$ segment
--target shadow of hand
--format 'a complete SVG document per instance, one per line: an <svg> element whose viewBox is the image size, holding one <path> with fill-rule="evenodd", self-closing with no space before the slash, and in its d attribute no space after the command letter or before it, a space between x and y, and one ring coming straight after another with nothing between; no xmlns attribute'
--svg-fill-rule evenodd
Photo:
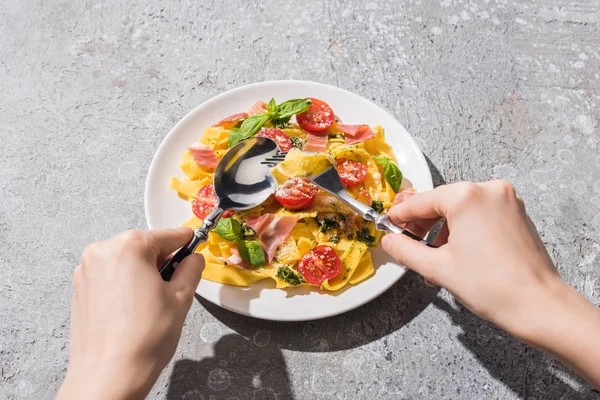
<svg viewBox="0 0 600 400"><path fill-rule="evenodd" d="M214 355L197 361L184 359L176 362L172 372L166 398L170 400L208 400L212 394L221 399L227 399L232 398L261 400L274 399L294 399L285 361L279 348L264 338L249 340L235 334L228 334L219 339L214 346Z"/></svg>
<svg viewBox="0 0 600 400"><path fill-rule="evenodd" d="M600 399L599 393L588 385L571 371L549 355L518 340L492 324L479 318L459 303L454 307L438 296L433 302L435 306L444 311L450 316L454 324L459 326L464 330L458 337L459 341L476 357L481 365L495 378L502 382L521 398L526 399L562 400L569 399Z"/></svg>

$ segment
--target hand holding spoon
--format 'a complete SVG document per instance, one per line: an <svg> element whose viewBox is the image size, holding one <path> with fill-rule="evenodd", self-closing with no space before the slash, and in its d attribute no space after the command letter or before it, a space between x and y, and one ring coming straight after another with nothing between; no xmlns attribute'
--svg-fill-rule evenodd
<svg viewBox="0 0 600 400"><path fill-rule="evenodd" d="M173 257L165 263L159 271L164 280L168 281L183 259L194 252L199 245L207 240L209 231L213 229L225 209L238 211L245 210L258 206L268 198L275 190L277 185L270 172L270 166L264 162L267 158L272 159L280 156L279 148L274 141L263 137L252 137L239 143L227 151L217 166L214 178L214 187L217 200L217 204L213 211L204 218L202 226L194 230L194 235L191 241L175 253Z"/></svg>

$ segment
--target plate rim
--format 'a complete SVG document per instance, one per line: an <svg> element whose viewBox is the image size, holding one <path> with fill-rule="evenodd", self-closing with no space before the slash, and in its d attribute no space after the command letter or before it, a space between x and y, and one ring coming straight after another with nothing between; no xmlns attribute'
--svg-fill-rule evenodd
<svg viewBox="0 0 600 400"><path fill-rule="evenodd" d="M150 180L158 167L158 155L165 151L176 132L194 118L201 108L205 108L225 97L235 96L236 92L250 90L258 87L272 85L310 85L323 88L327 90L333 90L341 92L345 95L356 96L367 102L372 106L380 110L402 127L406 134L406 138L417 151L417 155L421 162L427 166L427 174L429 182L429 186L433 188L433 181L427 161L419 145L410 133L389 111L375 103L371 100L343 88L319 82L304 80L266 80L240 86L227 90L207 99L186 113L169 131L164 137L154 154L149 167L145 181L144 196L144 213L148 229L153 229L150 222L151 218L149 214ZM367 296L362 300L343 310L335 309L314 313L308 317L297 316L275 317L263 314L253 315L249 308L243 312L227 305L222 302L220 297L216 299L208 298L196 290L197 294L207 301L234 313L249 317L265 320L285 322L318 320L343 314L359 307L377 298L387 291L394 285L406 274L407 269L404 265L399 265L402 271L397 278L382 286L378 294L372 297ZM203 281L222 287L230 285L209 281Z"/></svg>

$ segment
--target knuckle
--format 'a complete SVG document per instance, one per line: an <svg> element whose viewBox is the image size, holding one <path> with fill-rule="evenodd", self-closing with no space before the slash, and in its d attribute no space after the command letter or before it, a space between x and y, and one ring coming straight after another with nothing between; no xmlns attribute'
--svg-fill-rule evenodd
<svg viewBox="0 0 600 400"><path fill-rule="evenodd" d="M503 180L499 180L493 182L499 192L503 197L508 198L515 198L516 196L516 191L514 187L510 182Z"/></svg>
<svg viewBox="0 0 600 400"><path fill-rule="evenodd" d="M458 198L459 202L463 203L472 201L478 196L480 189L478 185L474 183L470 182L463 182L458 184L459 186L457 187L458 191Z"/></svg>
<svg viewBox="0 0 600 400"><path fill-rule="evenodd" d="M92 262L92 261L95 257L97 247L97 243L94 243L87 245L82 252L82 260L83 264Z"/></svg>
<svg viewBox="0 0 600 400"><path fill-rule="evenodd" d="M125 247L137 247L141 245L145 245L147 241L146 236L143 231L137 230L127 230L122 235L122 242Z"/></svg>

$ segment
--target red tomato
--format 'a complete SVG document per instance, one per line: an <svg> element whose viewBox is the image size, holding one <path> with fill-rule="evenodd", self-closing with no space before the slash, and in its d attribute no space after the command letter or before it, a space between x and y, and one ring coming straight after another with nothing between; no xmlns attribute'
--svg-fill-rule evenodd
<svg viewBox="0 0 600 400"><path fill-rule="evenodd" d="M280 130L276 128L263 128L254 136L261 137L265 137L274 140L277 144L281 152L287 152L292 149L293 146L291 140L287 134Z"/></svg>
<svg viewBox="0 0 600 400"><path fill-rule="evenodd" d="M363 182L366 176L367 172L367 166L360 162L347 159L341 158L336 160L336 169L340 175L341 181L344 186L350 187L355 186Z"/></svg>
<svg viewBox="0 0 600 400"><path fill-rule="evenodd" d="M299 269L305 279L310 283L314 285L321 285L325 280L334 278L340 274L341 270L341 262L335 251L330 247L326 245L319 245L304 255L299 263Z"/></svg>
<svg viewBox="0 0 600 400"><path fill-rule="evenodd" d="M287 180L284 184L277 188L274 195L277 201L284 207L291 210L295 210L303 208L309 205L315 198L318 192L318 187L307 179L298 177Z"/></svg>
<svg viewBox="0 0 600 400"><path fill-rule="evenodd" d="M198 191L197 196L193 203L192 208L193 213L199 218L203 219L215 208L217 200L213 184L207 184Z"/></svg>
<svg viewBox="0 0 600 400"><path fill-rule="evenodd" d="M213 184L207 184L200 189L197 196L192 205L192 211L198 218L203 219L217 206L217 198L215 193ZM226 210L222 215L223 219L232 216L235 212L230 210Z"/></svg>
<svg viewBox="0 0 600 400"><path fill-rule="evenodd" d="M321 132L329 128L335 120L335 116L332 110L328 104L320 100L313 98L306 98L312 102L312 103L308 110L296 116L297 123L305 130L315 132Z"/></svg>

